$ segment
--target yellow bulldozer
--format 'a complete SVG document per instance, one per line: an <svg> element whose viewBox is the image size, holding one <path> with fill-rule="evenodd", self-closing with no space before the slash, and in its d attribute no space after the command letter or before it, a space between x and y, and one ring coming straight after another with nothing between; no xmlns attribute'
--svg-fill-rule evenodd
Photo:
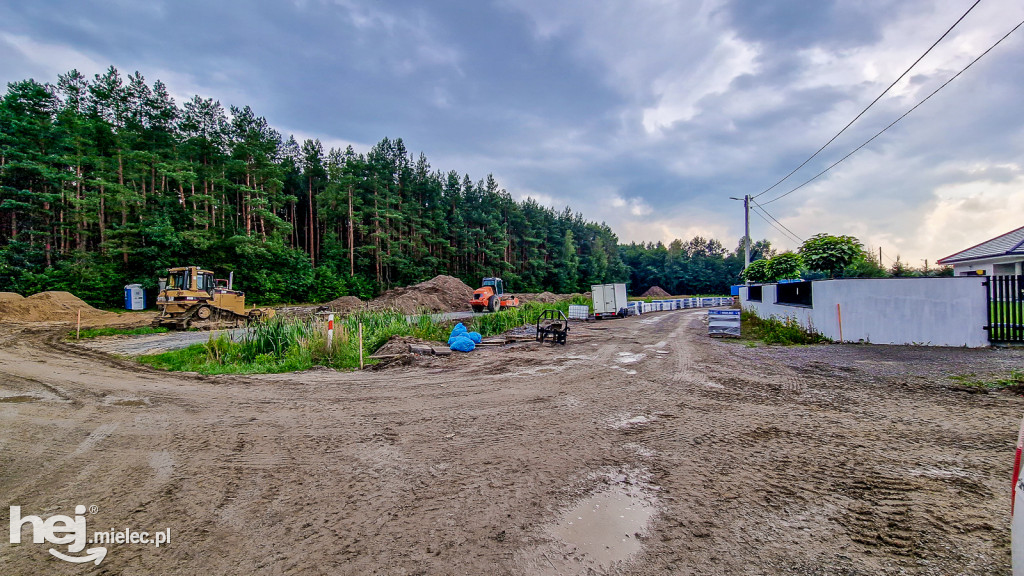
<svg viewBox="0 0 1024 576"><path fill-rule="evenodd" d="M214 328L238 326L248 321L270 319L276 311L270 308L253 308L245 310L245 293L233 289L233 272L228 279L215 279L212 271L202 269L196 266L168 268L168 277L161 280L161 288L156 301L160 314L153 320L153 326L184 330L190 328Z"/></svg>

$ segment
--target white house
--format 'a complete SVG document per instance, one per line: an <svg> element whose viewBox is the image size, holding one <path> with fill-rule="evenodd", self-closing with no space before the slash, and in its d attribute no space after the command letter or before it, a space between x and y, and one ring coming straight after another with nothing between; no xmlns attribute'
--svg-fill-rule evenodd
<svg viewBox="0 0 1024 576"><path fill-rule="evenodd" d="M1021 275L1024 264L1024 226L1017 229L946 257L938 260L938 264L954 266L954 276Z"/></svg>

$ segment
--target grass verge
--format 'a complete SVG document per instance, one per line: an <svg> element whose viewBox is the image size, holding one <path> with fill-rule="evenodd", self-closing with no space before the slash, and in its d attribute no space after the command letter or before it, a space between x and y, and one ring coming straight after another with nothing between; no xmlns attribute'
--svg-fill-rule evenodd
<svg viewBox="0 0 1024 576"><path fill-rule="evenodd" d="M949 379L966 388L982 390L997 390L1008 389L1018 393L1024 393L1024 370L1011 370L1010 374L1006 377L989 380L985 380L978 377L974 373L968 374L950 376Z"/></svg>
<svg viewBox="0 0 1024 576"><path fill-rule="evenodd" d="M394 311L362 311L336 319L332 345L328 349L325 322L314 319L275 319L254 326L238 340L232 340L225 334L211 335L209 341L179 350L138 357L139 361L155 368L174 371L193 371L205 374L239 374L276 373L305 370L318 365L341 369L356 369L359 365L359 323L364 327L362 336L364 358L370 356L394 336L410 336L429 341L446 342L452 328L459 320L438 321L428 314L409 317ZM478 332L485 337L497 335L518 327L535 323L538 316L544 309L557 309L567 314L569 304L589 304L589 298L577 297L550 304L531 302L516 308L463 320L468 330Z"/></svg>
<svg viewBox="0 0 1024 576"><path fill-rule="evenodd" d="M88 328L80 330L80 339L94 338L96 337L116 335L139 335L161 333L168 332L168 328L162 327L153 327L148 326L144 327L128 328L110 327ZM68 339L75 339L76 335L75 331L68 332Z"/></svg>

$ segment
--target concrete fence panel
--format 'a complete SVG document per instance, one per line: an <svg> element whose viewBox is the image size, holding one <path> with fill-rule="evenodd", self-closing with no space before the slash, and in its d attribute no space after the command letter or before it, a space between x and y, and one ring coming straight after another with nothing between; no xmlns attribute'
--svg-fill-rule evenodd
<svg viewBox="0 0 1024 576"><path fill-rule="evenodd" d="M812 292L811 307L777 303L777 284L762 285L760 301L748 299L748 287L740 287L741 306L761 317L794 318L803 326L836 341L943 346L985 347L989 345L987 332L984 328L987 322L987 300L982 277L941 278L841 279L810 282Z"/></svg>

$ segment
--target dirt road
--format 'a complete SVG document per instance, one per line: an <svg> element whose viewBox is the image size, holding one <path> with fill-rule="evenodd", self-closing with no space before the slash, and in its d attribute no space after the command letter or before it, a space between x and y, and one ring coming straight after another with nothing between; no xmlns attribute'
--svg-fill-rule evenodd
<svg viewBox="0 0 1024 576"><path fill-rule="evenodd" d="M22 526L22 544L0 543L0 572L7 574L809 574L1009 574L1009 473L1024 399L1006 392L973 395L952 387L948 374L993 374L1024 366L1024 351L840 345L781 348L707 339L699 311L679 311L574 327L567 347L527 345L489 350L374 372L342 373L326 370L258 377L207 377L156 372L96 351L60 342L60 332L0 325L0 524L6 529L8 507L18 505L22 516L74 515L76 505L97 507L82 515L90 531L170 531L170 545L111 544L100 566L67 563L46 552L52 547L73 557L66 545L33 544L31 523Z"/></svg>

